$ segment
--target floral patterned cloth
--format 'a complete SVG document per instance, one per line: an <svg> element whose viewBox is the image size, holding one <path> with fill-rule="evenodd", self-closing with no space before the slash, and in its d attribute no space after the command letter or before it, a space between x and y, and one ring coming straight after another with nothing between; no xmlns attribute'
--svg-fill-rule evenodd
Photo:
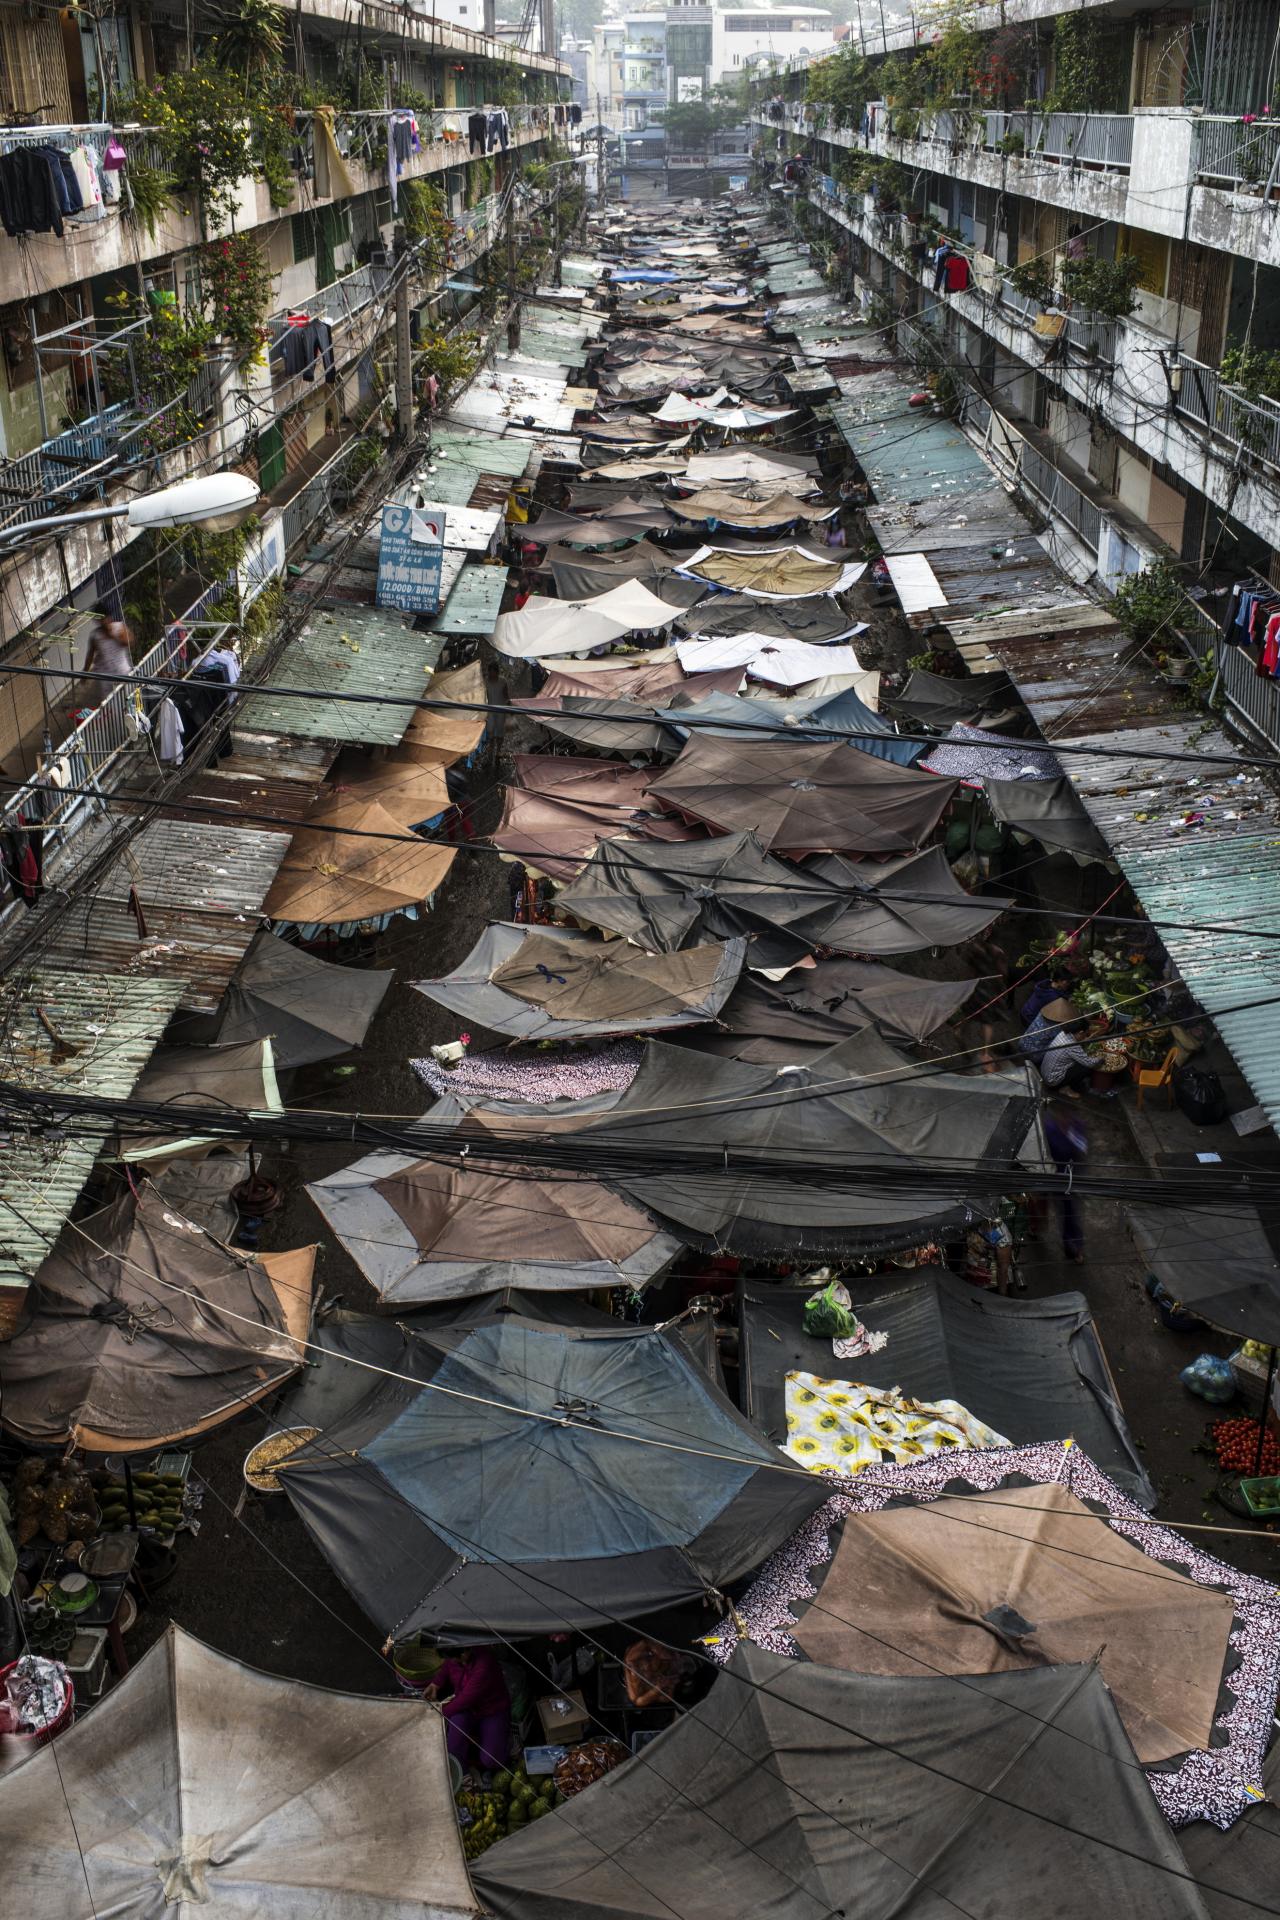
<svg viewBox="0 0 1280 1920"><path fill-rule="evenodd" d="M434 1094L451 1093L477 1098L504 1099L547 1104L556 1101L582 1098L628 1087L638 1071L642 1050L640 1043L624 1039L596 1049L581 1049L533 1054L502 1051L466 1055L452 1071L441 1067L432 1057L415 1059L409 1063Z"/></svg>
<svg viewBox="0 0 1280 1920"><path fill-rule="evenodd" d="M810 1470L855 1474L868 1466L911 1461L942 1450L1005 1448L1012 1444L955 1401L916 1402L895 1388L885 1390L805 1373L789 1373L784 1384L788 1439L784 1451Z"/></svg>

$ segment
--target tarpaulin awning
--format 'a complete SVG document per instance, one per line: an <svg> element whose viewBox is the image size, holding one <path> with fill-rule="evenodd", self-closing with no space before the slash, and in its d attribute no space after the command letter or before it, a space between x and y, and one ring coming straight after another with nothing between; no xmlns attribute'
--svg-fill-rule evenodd
<svg viewBox="0 0 1280 1920"><path fill-rule="evenodd" d="M866 570L865 562L825 561L796 548L762 549L755 553L707 546L698 550L681 562L684 569L729 590L769 599L790 600L845 592L859 581Z"/></svg>
<svg viewBox="0 0 1280 1920"><path fill-rule="evenodd" d="M862 630L862 623L854 622L840 606L825 596L802 601L771 602L737 594L720 594L701 603L694 612L682 615L679 624L682 630L701 636L750 633L759 636L791 638L813 644L842 640Z"/></svg>
<svg viewBox="0 0 1280 1920"><path fill-rule="evenodd" d="M946 677L921 669L913 669L896 703L899 708L922 722L940 727L948 727L962 721L975 722L989 714L1009 710L1017 705L1017 698L1008 675L1002 671L973 674L959 678Z"/></svg>
<svg viewBox="0 0 1280 1920"><path fill-rule="evenodd" d="M974 990L975 980L941 981L917 978L871 962L843 957L799 964L777 980L754 975L742 979L718 1015L718 1025L732 1034L766 1037L779 1043L774 1059L798 1059L814 1049L829 1047L848 1035L870 1026L890 1041L922 1041L959 1011Z"/></svg>
<svg viewBox="0 0 1280 1920"><path fill-rule="evenodd" d="M490 923L465 961L443 978L413 982L426 997L484 1028L526 1041L659 1030L712 1020L721 1010L741 971L746 944L741 940L690 948L676 954L651 955L623 940L603 942L589 934L562 929Z"/></svg>
<svg viewBox="0 0 1280 1920"><path fill-rule="evenodd" d="M901 1682L832 1671L741 1645L709 1694L628 1764L483 1856L475 1870L476 1891L497 1920L645 1920L692 1914L705 1920L830 1920L836 1915L932 1920L957 1915L1063 1920L1066 1914L1123 1913L1127 1920L1204 1920L1204 1908L1141 1774L1105 1683L1091 1665L977 1676L963 1685L937 1675Z"/></svg>
<svg viewBox="0 0 1280 1920"><path fill-rule="evenodd" d="M3 1425L33 1444L75 1446L93 1452L149 1450L217 1427L272 1391L302 1366L309 1319L315 1247L255 1257L221 1247L146 1186L99 1213L66 1226L35 1279L26 1316L14 1338L0 1347Z"/></svg>
<svg viewBox="0 0 1280 1920"><path fill-rule="evenodd" d="M486 1322L419 1331L421 1390L383 1380L318 1444L296 1451L278 1471L281 1484L316 1540L369 1615L389 1631L471 1642L584 1627L696 1600L745 1575L823 1500L824 1486L777 1470L778 1454L757 1436L682 1346L653 1328L562 1329L509 1314ZM676 1431L683 1451L662 1453L658 1476L653 1445Z"/></svg>
<svg viewBox="0 0 1280 1920"><path fill-rule="evenodd" d="M609 547L642 540L653 530L672 527L670 516L661 504L624 499L613 508L599 510L593 517L546 510L524 530L525 537L544 547L566 544L584 548Z"/></svg>
<svg viewBox="0 0 1280 1920"><path fill-rule="evenodd" d="M426 694L443 702L458 702L475 709L469 712L457 708L417 709L411 718L398 757L422 766L435 765L446 768L471 755L483 740L489 716L484 706L486 695L482 664L478 658L453 671L434 676Z"/></svg>
<svg viewBox="0 0 1280 1920"><path fill-rule="evenodd" d="M834 644L814 645L784 636L774 638L754 631L703 638L677 640L676 655L687 673L707 672L732 666L766 684L783 687L797 687L832 677L851 677L866 684L874 696L878 692L879 670L861 671L853 648Z"/></svg>
<svg viewBox="0 0 1280 1920"><path fill-rule="evenodd" d="M802 1615L793 1636L811 1659L847 1670L916 1677L943 1671L967 1676L1096 1659L1140 1760L1150 1765L1211 1744L1234 1610L1230 1596L1199 1585L1173 1568L1156 1571L1143 1549L1098 1522L1088 1506L1064 1485L956 1492L932 1502L846 1516L819 1585L817 1604Z"/></svg>
<svg viewBox="0 0 1280 1920"><path fill-rule="evenodd" d="M1034 1301L982 1292L938 1269L865 1280L850 1286L858 1316L869 1330L889 1336L883 1349L845 1360L833 1355L831 1338L819 1339L804 1332L802 1309L813 1288L744 1281L740 1287L741 1405L764 1434L781 1443L786 1433L784 1381L788 1372L815 1372L882 1388L898 1387L910 1401L956 1400L1017 1444L1072 1438L1146 1510L1157 1502L1119 1404L1088 1303L1081 1293L1069 1292Z"/></svg>
<svg viewBox="0 0 1280 1920"><path fill-rule="evenodd" d="M691 486L720 485L735 479L749 480L762 490L769 487L794 490L807 478L816 489L819 464L813 456L790 454L774 449L764 450L744 445L730 445L722 448L690 455L685 466L686 479Z"/></svg>
<svg viewBox="0 0 1280 1920"><path fill-rule="evenodd" d="M1257 1208L1233 1203L1219 1207L1129 1206L1127 1221L1148 1269L1180 1304L1218 1328L1240 1338L1280 1346L1280 1258Z"/></svg>
<svg viewBox="0 0 1280 1920"><path fill-rule="evenodd" d="M580 652L614 641L633 631L651 631L669 624L687 609L663 601L638 582L626 582L587 601L576 602L533 596L520 611L500 616L494 627L493 643L495 650L511 657L537 658Z"/></svg>
<svg viewBox="0 0 1280 1920"><path fill-rule="evenodd" d="M766 848L792 851L906 852L919 846L935 830L955 793L955 782L879 760L841 741L823 743L694 737L673 764L651 781L648 793L668 806L727 831L753 830Z"/></svg>
<svg viewBox="0 0 1280 1920"><path fill-rule="evenodd" d="M269 1035L276 1064L281 1070L325 1060L360 1046L393 978L392 972L331 965L268 932L261 933L227 989L218 1037L222 1045Z"/></svg>
<svg viewBox="0 0 1280 1920"><path fill-rule="evenodd" d="M1033 741L1023 741L958 722L953 724L945 739L930 748L920 765L930 771L985 785L987 781L1034 783L1052 782L1062 776L1061 763L1051 751Z"/></svg>
<svg viewBox="0 0 1280 1920"><path fill-rule="evenodd" d="M554 755L515 755L511 762L515 784L505 789L502 816L490 839L493 847L553 877L572 879L601 840L613 838L683 842L701 837L701 831L674 817L648 796L649 770L635 770L622 761Z"/></svg>
<svg viewBox="0 0 1280 1920"><path fill-rule="evenodd" d="M918 742L899 738L890 724L867 706L852 687L839 694L786 700L766 697L739 698L732 694L710 695L691 712L681 695L673 705L660 709L658 716L671 730L741 739L755 737L820 741L843 733L858 750L905 766L913 763L922 750ZM873 677L869 674L858 676L864 682Z"/></svg>
<svg viewBox="0 0 1280 1920"><path fill-rule="evenodd" d="M671 503L671 511L678 519L695 522L713 521L725 525L746 528L774 528L798 518L826 520L839 511L838 506L827 506L814 502L807 504L790 492L783 492L763 500L754 500L735 494L724 488L704 488L691 495Z"/></svg>
<svg viewBox="0 0 1280 1920"><path fill-rule="evenodd" d="M1084 808L1067 774L1052 780L1008 781L987 778L984 782L985 797L995 820L1040 842L1047 850L1068 852L1083 860L1108 861L1111 857L1106 841Z"/></svg>
<svg viewBox="0 0 1280 1920"><path fill-rule="evenodd" d="M613 565L614 556L574 554L571 549L557 548L548 556L549 566L560 599L583 601L598 598L623 582L633 580L645 585L669 605L691 608L705 592L705 583L674 573L678 555L666 555L646 543L627 554L616 556L623 564Z"/></svg>
<svg viewBox="0 0 1280 1920"><path fill-rule="evenodd" d="M404 1153L374 1153L306 1189L378 1295L396 1304L434 1301L511 1286L535 1290L574 1290L617 1285L639 1288L661 1271L679 1251L679 1242L636 1207L587 1176L543 1174L504 1162L485 1163L474 1136L458 1136L470 1150L431 1160Z"/></svg>
<svg viewBox="0 0 1280 1920"><path fill-rule="evenodd" d="M456 853L453 847L406 841L407 826L376 799L367 800L356 794L339 794L314 810L294 835L263 909L274 922L308 927L356 923L415 907L430 900L450 869Z"/></svg>
<svg viewBox="0 0 1280 1920"><path fill-rule="evenodd" d="M674 847L615 840L602 841L576 881L560 892L558 903L564 912L585 923L610 930L652 951L672 951L697 941L745 936L753 940L748 965L790 965L827 940L827 928L843 921L852 899L848 890L767 854L754 834L740 833Z"/></svg>
<svg viewBox="0 0 1280 1920"><path fill-rule="evenodd" d="M283 1920L440 1920L477 1911L460 1843L442 1718L414 1701L358 1696L263 1674L202 1644L172 1623L162 1638L115 1683L95 1710L0 1780L0 1819L6 1833L5 1883L24 1920L104 1920L107 1913L148 1920L198 1913L219 1920L268 1911Z"/></svg>
<svg viewBox="0 0 1280 1920"><path fill-rule="evenodd" d="M911 953L927 947L959 945L981 933L1012 903L1008 897L968 894L955 877L942 849L936 846L897 861L851 863L836 856L811 863L805 870L812 884L822 878L835 887L858 888L860 896L829 927L823 942L845 952L886 956Z"/></svg>
<svg viewBox="0 0 1280 1920"><path fill-rule="evenodd" d="M731 668L709 673L687 674L673 651L663 650L660 660L651 655L611 662L609 671L600 671L600 663L583 663L575 669L549 671L537 695L514 702L549 731L587 746L614 753L651 752L666 747L675 752L676 743L668 730L657 722L653 710L675 696L696 705L714 694L734 695L742 680L741 669Z"/></svg>
<svg viewBox="0 0 1280 1920"><path fill-rule="evenodd" d="M131 1162L162 1161L186 1154L201 1154L217 1143L214 1137L189 1134L182 1126L181 1108L217 1105L246 1112L245 1135L253 1134L253 1115L284 1112L276 1075L272 1039L260 1037L205 1046L171 1046L158 1048L132 1094L137 1101L174 1107L174 1130L166 1134L150 1128L123 1134L119 1157Z"/></svg>

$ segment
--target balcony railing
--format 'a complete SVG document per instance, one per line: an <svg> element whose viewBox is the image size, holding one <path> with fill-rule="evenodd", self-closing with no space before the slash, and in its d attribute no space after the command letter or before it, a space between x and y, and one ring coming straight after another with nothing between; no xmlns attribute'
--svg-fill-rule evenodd
<svg viewBox="0 0 1280 1920"><path fill-rule="evenodd" d="M1225 707L1273 747L1280 747L1280 683L1275 678L1257 673L1255 655L1218 635L1215 641L1216 663Z"/></svg>
<svg viewBox="0 0 1280 1920"><path fill-rule="evenodd" d="M1237 189L1255 189L1270 195L1280 183L1280 123L1267 119L1245 124L1240 118L1196 118L1193 128L1193 157L1195 173L1200 180Z"/></svg>
<svg viewBox="0 0 1280 1920"><path fill-rule="evenodd" d="M1174 366L1180 373L1180 383L1173 397L1176 414L1241 449L1251 453L1269 465L1280 469L1280 403L1264 398L1251 398L1225 382L1217 370L1181 355Z"/></svg>
<svg viewBox="0 0 1280 1920"><path fill-rule="evenodd" d="M1023 441L1017 471L1018 484L1039 501L1050 515L1060 519L1073 528L1082 541L1096 553L1101 541L1102 516L1098 507L1085 496L1081 490L1029 444Z"/></svg>
<svg viewBox="0 0 1280 1920"><path fill-rule="evenodd" d="M1030 110L1015 112L984 111L981 115L981 144L988 150L998 149L1003 141L1012 146L1021 138L1024 157L1104 169L1128 170L1132 161L1134 122L1132 115L1080 113L1040 113Z"/></svg>

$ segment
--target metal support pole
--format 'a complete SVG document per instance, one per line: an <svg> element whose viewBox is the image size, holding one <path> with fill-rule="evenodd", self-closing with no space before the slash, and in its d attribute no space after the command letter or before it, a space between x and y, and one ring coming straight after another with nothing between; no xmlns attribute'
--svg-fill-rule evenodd
<svg viewBox="0 0 1280 1920"><path fill-rule="evenodd" d="M395 387L398 437L405 442L411 437L413 429L413 395L408 262L406 237L402 226L395 229L395 266L396 280L394 305L395 319Z"/></svg>
<svg viewBox="0 0 1280 1920"><path fill-rule="evenodd" d="M1257 1444L1253 1472L1254 1478L1261 1475L1264 1447L1267 1428L1268 1412L1272 1402L1272 1396L1277 1370L1277 1363L1280 1351L1273 1345L1269 1350L1268 1369L1262 1405L1259 1420Z"/></svg>

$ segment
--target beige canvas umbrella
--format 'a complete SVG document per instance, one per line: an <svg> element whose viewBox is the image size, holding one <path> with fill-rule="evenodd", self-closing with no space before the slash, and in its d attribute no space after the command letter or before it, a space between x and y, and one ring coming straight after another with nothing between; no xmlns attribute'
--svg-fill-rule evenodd
<svg viewBox="0 0 1280 1920"><path fill-rule="evenodd" d="M405 841L406 825L377 800L352 794L336 796L316 809L296 832L263 908L273 921L302 925L338 925L384 916L427 901L441 884L456 855L452 847Z"/></svg>
<svg viewBox="0 0 1280 1920"><path fill-rule="evenodd" d="M454 671L434 677L423 697L465 703L476 711L418 708L409 724L400 749L401 757L422 766L448 767L473 753L483 739L488 717L483 705L486 697L482 665L478 659Z"/></svg>
<svg viewBox="0 0 1280 1920"><path fill-rule="evenodd" d="M0 1781L0 1822L6 1835L4 1880L9 1911L25 1920L104 1920L109 1913L137 1920L249 1920L440 1920L475 1912L453 1803L443 1720L416 1701L359 1696L261 1674L171 1626L91 1714Z"/></svg>
<svg viewBox="0 0 1280 1920"><path fill-rule="evenodd" d="M275 1390L303 1365L311 1307L315 1246L255 1257L216 1243L147 1185L96 1215L67 1225L33 1282L29 1309L13 1340L0 1347L0 1406L5 1427L35 1445L72 1445L90 1451L146 1451L214 1429Z"/></svg>
<svg viewBox="0 0 1280 1920"><path fill-rule="evenodd" d="M1106 1525L1065 1485L1007 1487L848 1516L817 1596L793 1633L806 1655L823 1664L876 1675L985 1674L1098 1659L1139 1759L1150 1765L1210 1742L1234 1612L1231 1598L1153 1560Z"/></svg>
<svg viewBox="0 0 1280 1920"><path fill-rule="evenodd" d="M608 839L683 841L703 837L699 829L689 827L646 795L649 773L615 761L546 755L514 756L515 785L506 788L502 815L491 841L497 849L555 878L573 878L601 841Z"/></svg>

